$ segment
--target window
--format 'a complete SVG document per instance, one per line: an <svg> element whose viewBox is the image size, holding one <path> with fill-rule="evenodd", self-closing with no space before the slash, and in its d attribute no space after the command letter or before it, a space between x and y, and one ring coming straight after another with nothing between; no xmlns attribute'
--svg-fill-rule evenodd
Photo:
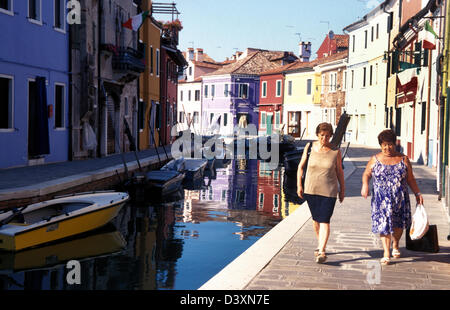
<svg viewBox="0 0 450 310"><path fill-rule="evenodd" d="M12 77L0 76L0 129L13 129L13 81Z"/></svg>
<svg viewBox="0 0 450 310"><path fill-rule="evenodd" d="M265 82L262 82L262 96L264 99L267 95L267 81L263 81Z"/></svg>
<svg viewBox="0 0 450 310"><path fill-rule="evenodd" d="M193 122L196 124L200 123L199 122L199 112L194 112L193 117Z"/></svg>
<svg viewBox="0 0 450 310"><path fill-rule="evenodd" d="M277 80L276 83L276 97L280 97L281 95L281 80Z"/></svg>
<svg viewBox="0 0 450 310"><path fill-rule="evenodd" d="M0 0L0 12L6 13L7 14L11 15L15 14L13 12L12 4L13 4L12 0Z"/></svg>
<svg viewBox="0 0 450 310"><path fill-rule="evenodd" d="M143 130L145 126L144 127L145 121L145 102L141 100L139 100L138 105L138 127L139 131Z"/></svg>
<svg viewBox="0 0 450 310"><path fill-rule="evenodd" d="M180 90L180 101L183 101L183 92L184 91Z"/></svg>
<svg viewBox="0 0 450 310"><path fill-rule="evenodd" d="M189 90L188 93L188 101L191 101L191 90Z"/></svg>
<svg viewBox="0 0 450 310"><path fill-rule="evenodd" d="M55 128L64 128L65 126L64 122L65 118L64 116L65 98L65 86L62 84L55 84L55 104L54 108L55 108L54 114L55 118Z"/></svg>
<svg viewBox="0 0 450 310"><path fill-rule="evenodd" d="M292 81L288 81L288 95L291 96L292 96Z"/></svg>
<svg viewBox="0 0 450 310"><path fill-rule="evenodd" d="M353 35L352 38L352 52L355 52L355 35Z"/></svg>
<svg viewBox="0 0 450 310"><path fill-rule="evenodd" d="M373 67L374 66L370 65L369 72L369 85L372 85L373 83Z"/></svg>
<svg viewBox="0 0 450 310"><path fill-rule="evenodd" d="M195 101L200 101L200 90L195 90Z"/></svg>
<svg viewBox="0 0 450 310"><path fill-rule="evenodd" d="M212 85L211 88L211 95L213 99L215 96L215 85Z"/></svg>
<svg viewBox="0 0 450 310"><path fill-rule="evenodd" d="M56 29L65 30L65 1L63 0L54 0L54 28Z"/></svg>
<svg viewBox="0 0 450 310"><path fill-rule="evenodd" d="M205 85L204 88L204 97L207 98L208 98L208 85Z"/></svg>
<svg viewBox="0 0 450 310"><path fill-rule="evenodd" d="M42 22L41 17L41 0L28 0L28 18L35 21Z"/></svg>
<svg viewBox="0 0 450 310"><path fill-rule="evenodd" d="M354 85L354 70L351 70L351 89L353 89Z"/></svg>
<svg viewBox="0 0 450 310"><path fill-rule="evenodd" d="M368 31L366 30L364 31L365 39L364 48L367 48L368 42Z"/></svg>
<svg viewBox="0 0 450 310"><path fill-rule="evenodd" d="M371 30L371 42L375 41L374 40L374 28L372 25Z"/></svg>
<svg viewBox="0 0 450 310"><path fill-rule="evenodd" d="M361 86L365 87L366 85L366 67L364 67L363 70L363 85Z"/></svg>
<svg viewBox="0 0 450 310"><path fill-rule="evenodd" d="M307 95L311 95L312 91L312 79L307 79Z"/></svg>
<svg viewBox="0 0 450 310"><path fill-rule="evenodd" d="M426 128L426 106L427 102L425 101L420 105L422 105L421 114L421 134L424 134L424 132Z"/></svg>
<svg viewBox="0 0 450 310"><path fill-rule="evenodd" d="M337 73L333 72L335 73L330 73L329 90L331 92L335 92L337 89L336 80L337 82Z"/></svg>
<svg viewBox="0 0 450 310"><path fill-rule="evenodd" d="M280 117L281 113L280 115L280 111L276 111L275 114L275 128L278 129L280 125L281 122Z"/></svg>
<svg viewBox="0 0 450 310"><path fill-rule="evenodd" d="M184 122L183 117L183 113L181 110L179 113L179 121L178 119L179 123L183 123Z"/></svg>
<svg viewBox="0 0 450 310"><path fill-rule="evenodd" d="M229 96L229 84L225 84L224 89L224 96L227 97Z"/></svg>
<svg viewBox="0 0 450 310"><path fill-rule="evenodd" d="M158 78L160 75L160 53L159 49L156 49L156 74Z"/></svg>
<svg viewBox="0 0 450 310"><path fill-rule="evenodd" d="M261 128L266 128L266 112L261 112Z"/></svg>
<svg viewBox="0 0 450 310"><path fill-rule="evenodd" d="M192 67L189 67L189 76L193 75L192 74Z"/></svg>
<svg viewBox="0 0 450 310"><path fill-rule="evenodd" d="M150 73L152 76L153 72L154 57L153 52L154 54L153 49L153 48L151 45L150 50Z"/></svg>
<svg viewBox="0 0 450 310"><path fill-rule="evenodd" d="M248 84L240 84L238 85L239 89L239 98L246 99L248 98Z"/></svg>
<svg viewBox="0 0 450 310"><path fill-rule="evenodd" d="M379 37L379 24L377 24L376 27L376 39L380 38Z"/></svg>

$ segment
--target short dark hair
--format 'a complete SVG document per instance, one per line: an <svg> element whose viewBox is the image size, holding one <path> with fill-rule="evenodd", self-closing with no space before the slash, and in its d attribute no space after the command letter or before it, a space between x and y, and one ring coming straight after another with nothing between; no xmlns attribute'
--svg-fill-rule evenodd
<svg viewBox="0 0 450 310"><path fill-rule="evenodd" d="M324 123L320 123L316 128L316 135L317 135L322 131L326 131L330 133L332 137L333 133L333 128L331 124L330 123L322 122Z"/></svg>
<svg viewBox="0 0 450 310"><path fill-rule="evenodd" d="M390 129L385 129L387 130L383 130L378 136L378 141L380 145L384 142L392 142L395 146L397 138L395 133L394 131Z"/></svg>

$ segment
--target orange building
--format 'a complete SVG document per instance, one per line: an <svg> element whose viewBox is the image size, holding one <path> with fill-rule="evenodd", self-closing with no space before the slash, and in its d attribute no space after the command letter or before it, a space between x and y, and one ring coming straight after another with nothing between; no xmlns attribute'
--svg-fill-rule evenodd
<svg viewBox="0 0 450 310"><path fill-rule="evenodd" d="M157 21L150 15L149 16L139 30L139 37L146 47L146 53L145 57L146 69L144 74L141 74L139 81L139 99L138 113L139 135L139 149L144 150L159 144L159 132L155 129L160 127L159 120L156 116L160 101L160 64L161 46L162 24ZM152 6L152 1L145 1L140 5L143 11L151 10Z"/></svg>

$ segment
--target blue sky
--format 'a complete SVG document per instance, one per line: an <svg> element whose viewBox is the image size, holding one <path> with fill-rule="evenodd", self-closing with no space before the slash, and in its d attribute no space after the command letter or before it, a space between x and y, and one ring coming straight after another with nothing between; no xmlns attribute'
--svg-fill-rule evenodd
<svg viewBox="0 0 450 310"><path fill-rule="evenodd" d="M184 28L180 33L180 40L179 49L185 51L188 47L201 48L216 61L222 61L233 54L238 50L242 51L249 47L273 50L283 50L292 51L298 56L298 46L299 40L312 42L313 59L317 56L314 54L330 29L337 34L343 34L343 28L361 18L382 1L380 0L280 0L276 1L264 0L173 0L181 13L179 17ZM156 20L168 20L172 18L167 15L155 15Z"/></svg>

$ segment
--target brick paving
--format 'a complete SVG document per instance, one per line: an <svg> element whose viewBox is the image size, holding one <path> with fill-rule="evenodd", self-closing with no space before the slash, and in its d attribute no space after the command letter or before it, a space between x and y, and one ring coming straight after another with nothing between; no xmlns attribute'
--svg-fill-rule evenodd
<svg viewBox="0 0 450 310"><path fill-rule="evenodd" d="M450 289L450 243L447 239L449 232L448 212L438 198L436 187L436 173L434 168L413 164L414 173L419 187L424 196L424 202L429 218L430 224L436 224L438 228L440 251L436 253L414 252L406 249L404 233L400 242L401 258L393 260L393 264L386 266L380 266L379 261L383 254L382 246L378 235L371 233L370 198L365 199L360 196L361 178L366 164L371 156L377 153L379 149L351 145L348 155L357 169L346 179L346 197L341 207L337 202L331 222L331 233L327 247L328 260L323 264L315 264L313 252L317 244L311 219L301 228L264 269L259 272L244 289L251 290L354 290L441 290ZM411 194L411 201L415 202L415 197Z"/></svg>

